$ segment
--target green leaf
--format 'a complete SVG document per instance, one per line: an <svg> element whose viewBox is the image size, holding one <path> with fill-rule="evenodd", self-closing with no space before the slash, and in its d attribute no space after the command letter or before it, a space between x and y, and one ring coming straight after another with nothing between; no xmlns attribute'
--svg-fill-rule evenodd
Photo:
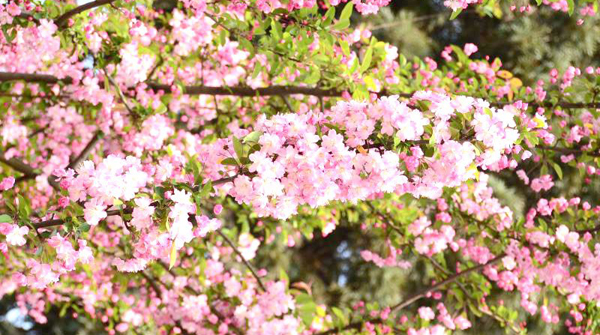
<svg viewBox="0 0 600 335"><path fill-rule="evenodd" d="M59 317L61 317L65 316L68 309L70 305L71 304L65 303L61 308L59 313Z"/></svg>
<svg viewBox="0 0 600 335"><path fill-rule="evenodd" d="M170 256L169 271L175 265L177 257L177 251L175 242L173 240Z"/></svg>
<svg viewBox="0 0 600 335"><path fill-rule="evenodd" d="M24 197L18 193L17 197L19 201L18 210L22 217L29 217L31 212L31 209L29 201Z"/></svg>
<svg viewBox="0 0 600 335"><path fill-rule="evenodd" d="M12 217L6 214L0 214L0 223L12 223L13 221Z"/></svg>
<svg viewBox="0 0 600 335"><path fill-rule="evenodd" d="M349 75L350 74L353 74L355 72L359 65L358 57L355 57L351 66L348 70Z"/></svg>
<svg viewBox="0 0 600 335"><path fill-rule="evenodd" d="M542 4L543 0L536 0L537 5L540 6Z"/></svg>
<svg viewBox="0 0 600 335"><path fill-rule="evenodd" d="M243 156L243 146L239 139L237 137L233 136L233 144L236 155L239 158L237 159L241 159Z"/></svg>
<svg viewBox="0 0 600 335"><path fill-rule="evenodd" d="M213 190L212 181L209 180L203 187L199 194L202 197L207 197L212 191Z"/></svg>
<svg viewBox="0 0 600 335"><path fill-rule="evenodd" d="M163 113L167 112L167 108L165 104L161 103L155 112L157 114L165 114Z"/></svg>
<svg viewBox="0 0 600 335"><path fill-rule="evenodd" d="M341 40L339 43L341 47L344 54L344 55L348 56L350 53L349 45L347 41Z"/></svg>
<svg viewBox="0 0 600 335"><path fill-rule="evenodd" d="M90 229L90 225L84 222L80 226L80 230L83 232L88 232Z"/></svg>
<svg viewBox="0 0 600 335"><path fill-rule="evenodd" d="M540 176L542 176L548 174L548 169L547 164L544 163L541 168L540 171Z"/></svg>
<svg viewBox="0 0 600 335"><path fill-rule="evenodd" d="M333 26L332 27L333 30L341 30L345 29L350 26L350 21L348 20L341 20Z"/></svg>
<svg viewBox="0 0 600 335"><path fill-rule="evenodd" d="M377 88L374 79L370 76L365 76L363 79L367 88L370 90L374 90Z"/></svg>
<svg viewBox="0 0 600 335"><path fill-rule="evenodd" d="M274 38L278 43L282 38L283 34L282 32L282 28L281 24L277 21L273 20L271 25L272 27L272 31L271 33Z"/></svg>
<svg viewBox="0 0 600 335"><path fill-rule="evenodd" d="M329 8L324 17L323 25L321 26L325 27L329 26L333 20L335 16L335 6L334 8L333 6Z"/></svg>
<svg viewBox="0 0 600 335"><path fill-rule="evenodd" d="M362 73L367 70L370 66L372 59L373 50L373 46L371 44L367 50L363 59L363 61L360 68L360 72Z"/></svg>
<svg viewBox="0 0 600 335"><path fill-rule="evenodd" d="M17 34L16 29L13 29L11 34L8 31L8 27L7 25L3 25L2 27L2 31L4 35L7 42L10 43L14 40Z"/></svg>
<svg viewBox="0 0 600 335"><path fill-rule="evenodd" d="M320 80L321 76L320 71L316 68L311 68L311 70L310 75L303 81L307 84L314 84L318 82Z"/></svg>
<svg viewBox="0 0 600 335"><path fill-rule="evenodd" d="M238 161L234 158L230 157L226 158L220 163L223 165L227 165L236 166L238 165Z"/></svg>
<svg viewBox="0 0 600 335"><path fill-rule="evenodd" d="M289 278L287 274L283 268L280 268L279 271L279 276L280 280L284 281L285 282L289 283Z"/></svg>
<svg viewBox="0 0 600 335"><path fill-rule="evenodd" d="M561 168L558 163L553 163L553 167L559 178L561 181L563 178L563 172Z"/></svg>
<svg viewBox="0 0 600 335"><path fill-rule="evenodd" d="M348 2L346 6L344 8L340 16L339 20L341 21L345 20L349 20L352 14L353 10L353 4L352 2Z"/></svg>
<svg viewBox="0 0 600 335"><path fill-rule="evenodd" d="M253 55L255 52L254 47L250 41L244 38L242 38L238 40L240 44L243 48L244 49L248 51Z"/></svg>
<svg viewBox="0 0 600 335"><path fill-rule="evenodd" d="M454 20L462 11L462 9L460 9L453 11L453 12L450 17L450 20Z"/></svg>
<svg viewBox="0 0 600 335"><path fill-rule="evenodd" d="M573 15L575 7L574 0L567 0L568 7L568 11L569 15Z"/></svg>
<svg viewBox="0 0 600 335"><path fill-rule="evenodd" d="M243 142L244 143L252 142L256 144L262 135L262 132L258 131L253 131L244 137Z"/></svg>
<svg viewBox="0 0 600 335"><path fill-rule="evenodd" d="M338 320L337 319L335 323L337 327L339 327L344 325L348 323L347 319L342 310L336 307L332 307L332 311Z"/></svg>
<svg viewBox="0 0 600 335"><path fill-rule="evenodd" d="M456 54L457 56L459 61L464 65L465 65L469 63L469 57L464 53L463 49L457 46L453 45L451 45L451 47Z"/></svg>

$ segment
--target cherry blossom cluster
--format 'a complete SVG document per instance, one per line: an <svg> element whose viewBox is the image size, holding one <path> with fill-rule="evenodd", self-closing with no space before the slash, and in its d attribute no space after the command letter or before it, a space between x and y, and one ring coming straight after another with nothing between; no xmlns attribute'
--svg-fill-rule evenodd
<svg viewBox="0 0 600 335"><path fill-rule="evenodd" d="M516 293L522 309L551 325L563 321L571 333L590 334L595 304L600 301L599 262L595 223L600 209L588 195L561 197L563 185L577 178L593 187L599 174L597 142L600 120L592 108L573 111L576 99L590 95L577 82L597 79L600 69L591 66L550 71L550 81L537 81L529 88L491 58L471 59L480 51L475 44L443 49L440 64L430 58L409 63L396 47L377 41L366 28L344 29L353 7L363 15L377 13L389 0L318 1L270 0L218 2L183 0L172 11L157 11L132 0L75 13L63 22L46 14L56 4L67 17L71 11L62 4L11 1L1 4L0 73L8 88L0 115L0 249L1 255L0 297L14 294L17 306L38 323L45 323L48 306L65 306L75 319L80 313L103 324L108 333L147 332L210 334L318 334L322 331L364 331L371 333L441 334L470 328L479 312L514 328L515 320L502 320L503 303L491 307L489 286ZM306 243L317 228L324 239L345 222L338 217L351 205L367 216L358 223L365 234L381 234L383 243L378 250L362 250L360 257L378 267L397 267L411 272L414 256L437 268L425 293L409 303L415 308L357 303L352 312L359 322L347 322L336 310L314 303L309 285L292 285L275 271L254 268L251 262L263 260L262 246L278 241L290 248ZM527 199L525 213L514 212L494 192L493 178L511 175ZM465 292L460 310L447 303L458 297L449 291L468 288L478 299ZM444 4L455 12L483 2L448 0ZM542 1L545 5L564 12L573 10L569 1ZM337 6L342 12L325 19L315 7ZM595 15L594 6L587 3L578 10L581 16ZM340 66L322 68L325 59ZM449 255L457 264L445 264ZM532 13L530 5L518 10Z"/></svg>

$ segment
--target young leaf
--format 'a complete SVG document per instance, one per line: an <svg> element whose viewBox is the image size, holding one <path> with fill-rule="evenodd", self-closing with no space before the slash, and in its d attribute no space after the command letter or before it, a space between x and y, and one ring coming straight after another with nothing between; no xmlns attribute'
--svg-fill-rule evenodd
<svg viewBox="0 0 600 335"><path fill-rule="evenodd" d="M322 26L325 27L329 26L333 20L335 16L335 6L334 8L333 6L329 8L324 17L324 22L323 20Z"/></svg>
<svg viewBox="0 0 600 335"><path fill-rule="evenodd" d="M238 164L238 162L235 158L229 157L227 158L226 158L222 161L221 162L222 165L226 165L237 166Z"/></svg>
<svg viewBox="0 0 600 335"><path fill-rule="evenodd" d="M453 12L450 17L450 20L454 20L462 11L462 8L459 9L454 11Z"/></svg>
<svg viewBox="0 0 600 335"><path fill-rule="evenodd" d="M212 191L213 190L212 181L209 180L203 187L199 195L202 197L207 197Z"/></svg>
<svg viewBox="0 0 600 335"><path fill-rule="evenodd" d="M244 137L243 142L244 143L252 142L257 143L260 138L262 134L262 132L258 131L254 131Z"/></svg>
<svg viewBox="0 0 600 335"><path fill-rule="evenodd" d="M0 223L9 223L13 222L12 217L6 214L0 214Z"/></svg>
<svg viewBox="0 0 600 335"><path fill-rule="evenodd" d="M573 15L573 14L575 7L574 0L567 0L568 7L568 11L569 15Z"/></svg>
<svg viewBox="0 0 600 335"><path fill-rule="evenodd" d="M243 156L243 146L239 139L238 138L234 136L233 139L233 144L236 155L238 159L241 159Z"/></svg>
<svg viewBox="0 0 600 335"><path fill-rule="evenodd" d="M341 14L339 19L340 21L345 20L349 20L352 14L353 8L353 4L352 2L348 2L346 6L344 8Z"/></svg>
<svg viewBox="0 0 600 335"><path fill-rule="evenodd" d="M171 250L170 255L169 271L174 266L177 258L177 251L175 242L173 241Z"/></svg>
<svg viewBox="0 0 600 335"><path fill-rule="evenodd" d="M333 30L342 30L350 26L350 21L348 20L341 20L332 27Z"/></svg>
<svg viewBox="0 0 600 335"><path fill-rule="evenodd" d="M360 72L362 73L368 69L371 63L373 51L373 49L372 44L367 50L363 59L363 61L360 68Z"/></svg>
<svg viewBox="0 0 600 335"><path fill-rule="evenodd" d="M557 163L553 163L553 167L558 176L561 181L563 177L563 172L561 168Z"/></svg>

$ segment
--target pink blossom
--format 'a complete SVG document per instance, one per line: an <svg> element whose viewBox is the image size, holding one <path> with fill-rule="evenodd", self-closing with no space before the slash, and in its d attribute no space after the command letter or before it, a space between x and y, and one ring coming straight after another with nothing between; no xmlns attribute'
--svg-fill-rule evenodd
<svg viewBox="0 0 600 335"><path fill-rule="evenodd" d="M12 224L12 228L8 234L6 234L6 242L11 245L18 246L22 246L26 243L26 239L24 237L29 231L29 227L23 226L19 227L19 226Z"/></svg>
<svg viewBox="0 0 600 335"><path fill-rule="evenodd" d="M99 221L107 217L107 214L105 210L106 206L100 203L96 199L92 199L92 200L85 203L84 208L84 216L86 223L92 226L98 225Z"/></svg>
<svg viewBox="0 0 600 335"><path fill-rule="evenodd" d="M0 191L4 191L8 190L13 187L15 182L15 178L13 177L5 177L0 183Z"/></svg>
<svg viewBox="0 0 600 335"><path fill-rule="evenodd" d="M552 176L548 175L544 175L539 178L537 178L533 179L531 183L531 187L535 192L539 192L543 190L546 191L553 187L554 186L554 182L552 180Z"/></svg>
<svg viewBox="0 0 600 335"><path fill-rule="evenodd" d="M464 46L464 51L467 56L470 56L478 51L478 47L474 44L470 43L466 43Z"/></svg>

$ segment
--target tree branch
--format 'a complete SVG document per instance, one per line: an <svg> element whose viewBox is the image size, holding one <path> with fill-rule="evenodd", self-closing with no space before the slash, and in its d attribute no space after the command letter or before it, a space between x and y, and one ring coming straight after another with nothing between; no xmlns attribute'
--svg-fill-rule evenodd
<svg viewBox="0 0 600 335"><path fill-rule="evenodd" d="M555 147L549 146L539 145L535 147L538 148L542 150L548 150L558 152L564 154L585 154L592 157L600 157L600 152L593 152L585 151L579 148L573 148Z"/></svg>
<svg viewBox="0 0 600 335"><path fill-rule="evenodd" d="M47 220L35 223L32 223L32 225L35 229L46 228L54 226L58 226L64 224L66 221L62 219L54 219L50 220ZM133 208L129 207L126 207L122 209L112 210L107 211L107 216L114 216L121 215L121 213L126 214L130 214L133 212ZM213 186L219 185L231 182L238 176L235 176L222 178L211 182ZM192 189L195 193L200 190L201 186L197 186ZM156 205L157 203L155 202L150 205ZM83 218L82 216L78 218Z"/></svg>
<svg viewBox="0 0 600 335"><path fill-rule="evenodd" d="M245 259L241 253L235 246L229 238L219 230L216 231L234 251L242 260L245 265L250 271L258 283L263 292L265 292L266 288L262 282L262 281L249 262Z"/></svg>
<svg viewBox="0 0 600 335"><path fill-rule="evenodd" d="M2 152L0 152L0 162L4 163L9 166L15 170L20 172L25 175L18 179L21 181L34 178L40 175L35 169L21 161L15 158L8 159L8 160L4 158ZM102 137L102 132L97 132L86 146L82 151L66 168L73 168L78 165L81 161L87 157L91 151ZM48 182L55 190L60 191L60 186L56 181L56 177L52 176L48 176Z"/></svg>
<svg viewBox="0 0 600 335"><path fill-rule="evenodd" d="M94 135L90 141L86 146L75 159L73 159L67 167L67 169L73 169L79 165L83 160L87 158L98 142L102 139L103 135L102 131L97 131Z"/></svg>
<svg viewBox="0 0 600 335"><path fill-rule="evenodd" d="M40 174L35 169L27 164L16 158L6 159L1 151L0 153L0 162L4 163L13 169L24 174L19 180L24 180L34 178ZM60 185L54 180L48 177L48 182L56 191L60 190Z"/></svg>
<svg viewBox="0 0 600 335"><path fill-rule="evenodd" d="M595 227L587 229L575 230L573 231L580 234L590 233L591 234L600 231L600 224L599 224L595 226Z"/></svg>
<svg viewBox="0 0 600 335"><path fill-rule="evenodd" d="M281 96L281 97L289 111L292 113L295 113L294 109L290 102L286 97L287 96Z"/></svg>
<svg viewBox="0 0 600 335"><path fill-rule="evenodd" d="M267 87L252 89L254 88L241 86L233 87L193 86L184 86L184 93L192 95L223 95L247 97L268 96L280 95L281 96L297 94L327 97L326 96L332 97L341 96L342 92L332 89L324 89L308 87L294 86L280 86L276 85ZM0 82L15 81L21 80L26 82L30 82L52 84L62 82L66 84L73 84L73 78L67 77L60 79L54 76L45 74L14 73L0 72ZM162 91L165 93L172 93L172 85L149 82L147 84L149 88L155 91Z"/></svg>
<svg viewBox="0 0 600 335"><path fill-rule="evenodd" d="M199 86L183 86L184 93L191 95L217 95L246 97L269 96L283 96L299 94L320 97L341 97L343 92L335 89L324 89L311 87L297 86L287 86L275 85L253 89L255 88L241 86L229 87ZM53 84L61 82L68 84L73 84L73 79L69 77L60 79L54 76L45 74L14 73L0 72L0 82L13 81L21 80L27 82L31 82ZM531 107L556 107L578 109L590 108L591 109L600 109L600 102L585 103L583 102L572 102L560 101L555 104L548 102L525 102ZM165 93L172 93L172 85L163 84L152 82L147 82L146 85L151 89L155 91L161 91ZM513 102L501 102L491 102L492 106L501 107L515 103ZM380 92L371 92L381 96L387 96L395 94L385 91ZM402 93L397 95L407 98L411 98L412 94ZM104 85L100 83L101 88Z"/></svg>
<svg viewBox="0 0 600 335"><path fill-rule="evenodd" d="M66 12L54 20L54 22L59 29L64 27L68 22L68 20L72 17L90 9L104 5L109 4L116 0L97 0L82 5L75 8Z"/></svg>
<svg viewBox="0 0 600 335"><path fill-rule="evenodd" d="M482 270L482 269L499 261L507 255L503 253L484 264L477 265L467 269L461 272L456 273L446 279L435 284L431 286L420 292L414 294L410 296L403 301L391 307L392 312L397 311L406 307L416 301L424 297L429 293L436 290L441 287L454 282L465 275Z"/></svg>
<svg viewBox="0 0 600 335"><path fill-rule="evenodd" d="M391 312L395 312L404 308L426 296L431 292L436 290L445 285L455 282L460 278L470 273L479 271L486 267L499 261L506 256L504 252L484 264L477 265L460 272L458 272L450 276L446 279L410 296L396 305L390 306ZM328 335L337 334L343 331L354 329L359 330L362 328L364 323L368 322L374 324L380 324L384 322L384 320L378 317L372 319L350 323L340 329L331 329L314 335Z"/></svg>

